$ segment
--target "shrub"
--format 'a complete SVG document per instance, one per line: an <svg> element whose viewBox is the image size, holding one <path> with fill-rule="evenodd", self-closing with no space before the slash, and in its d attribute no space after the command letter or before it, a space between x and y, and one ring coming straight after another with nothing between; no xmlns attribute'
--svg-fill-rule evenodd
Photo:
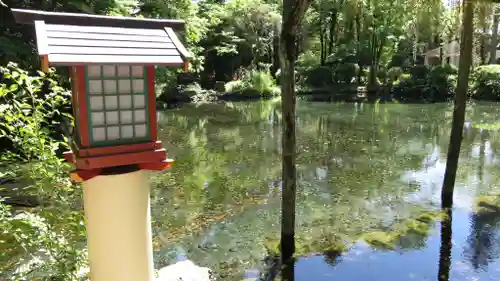
<svg viewBox="0 0 500 281"><path fill-rule="evenodd" d="M445 66L443 67L435 67L429 71L426 67L413 67L413 74L401 74L398 79L394 82L393 93L396 98L403 100L421 101L424 100L436 102L437 101L445 101L451 99L454 95L456 85L455 76L447 73L453 73L453 68Z"/></svg>
<svg viewBox="0 0 500 281"><path fill-rule="evenodd" d="M387 71L387 75L391 82L392 81L396 81L400 78L403 73L401 67L392 67Z"/></svg>
<svg viewBox="0 0 500 281"><path fill-rule="evenodd" d="M29 76L27 72L13 64L0 68L3 79L0 85L0 90L2 125L0 129L0 138L10 139L19 153L2 153L0 166L4 166L8 174L13 178L18 179L20 184L25 183L23 192L37 196L44 208L23 209L14 213L9 205L5 203L5 198L0 198L0 222L2 247L0 253L0 271L13 280L77 280L81 278L78 273L81 268L85 266L85 230L83 224L83 213L78 203L81 196L81 189L70 182L69 177L70 166L55 153L60 146L68 147L67 143L59 141L51 136L50 129L43 124L50 124L53 116L64 99L64 95L67 91L58 86L56 81L48 78L56 73L40 73L36 76ZM20 264L23 260L28 261L28 266Z"/></svg>
<svg viewBox="0 0 500 281"><path fill-rule="evenodd" d="M423 65L414 65L414 66L410 68L410 73L413 77L415 79L424 79L426 78L429 71L429 69L427 66Z"/></svg>
<svg viewBox="0 0 500 281"><path fill-rule="evenodd" d="M347 83L351 83L356 76L357 76L359 69L358 65L355 63L344 63L337 65L337 66L335 70L335 75L339 80L340 82Z"/></svg>
<svg viewBox="0 0 500 281"><path fill-rule="evenodd" d="M333 74L332 70L328 67L322 66L318 66L320 67L313 68L305 72L306 82L307 85L314 87L322 87L333 84Z"/></svg>
<svg viewBox="0 0 500 281"><path fill-rule="evenodd" d="M431 69L431 74L434 75L457 75L458 73L458 69L456 66L448 64L443 64L445 65L440 65L436 66Z"/></svg>
<svg viewBox="0 0 500 281"><path fill-rule="evenodd" d="M58 77L53 70L45 74L36 72L33 76L29 76L27 71L20 69L15 63L11 63L6 66L0 66L0 82L2 86L0 98L0 105L6 110L14 106L35 104L39 101L45 101L40 109L41 118L40 122L43 129L47 131L48 135L52 138L59 141L63 140L63 135L69 136L68 127L68 118L73 118L67 113L71 112L71 92L59 86L58 82ZM3 114L0 114L0 130L4 130L5 136L0 138L0 152L7 150L18 154L22 154L16 141L16 137L25 124L19 120L13 124L13 127L6 127L10 123ZM24 107L23 111L29 116L33 116L33 109Z"/></svg>
<svg viewBox="0 0 500 281"><path fill-rule="evenodd" d="M473 72L472 75L472 87L471 89L473 98L477 99L495 101L500 101L500 65L485 65L477 67Z"/></svg>
<svg viewBox="0 0 500 281"><path fill-rule="evenodd" d="M279 94L279 90L274 79L268 71L255 70L251 70L244 73L241 80L231 81L225 84L225 89L227 93L236 93L243 94L247 96L274 95Z"/></svg>

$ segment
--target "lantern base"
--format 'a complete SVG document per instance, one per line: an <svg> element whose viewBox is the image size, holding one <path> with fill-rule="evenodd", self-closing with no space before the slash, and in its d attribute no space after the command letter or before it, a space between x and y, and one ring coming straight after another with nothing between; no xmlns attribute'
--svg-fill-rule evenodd
<svg viewBox="0 0 500 281"><path fill-rule="evenodd" d="M71 173L71 178L75 181L80 182L85 181L103 173L106 168L128 166L134 166L138 169L157 171L165 170L172 165L173 160L167 158L167 154L165 149L161 147L161 141L129 145L125 145L110 147L91 148L81 149L74 145L73 152L65 152L64 156L67 161L72 163L75 169Z"/></svg>
<svg viewBox="0 0 500 281"><path fill-rule="evenodd" d="M70 172L71 179L75 182L83 182L91 179L97 176L104 174L106 168L97 168L95 169L83 170L75 169ZM164 161L156 163L145 163L133 165L139 170L162 171L167 170L171 166L172 166L174 161L171 159L165 159Z"/></svg>

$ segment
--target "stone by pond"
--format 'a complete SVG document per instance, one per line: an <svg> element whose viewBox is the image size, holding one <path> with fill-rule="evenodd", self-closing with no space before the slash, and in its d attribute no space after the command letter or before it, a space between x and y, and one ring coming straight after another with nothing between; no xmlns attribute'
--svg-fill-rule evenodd
<svg viewBox="0 0 500 281"><path fill-rule="evenodd" d="M294 280L395 280L436 280L440 255L440 231L439 199L451 122L452 108L450 104L409 105L405 104L336 104L298 101L297 114L298 154L297 259ZM152 175L152 206L156 269L186 259L213 270L218 280L255 280L266 275L279 233L281 150L280 103L265 101L221 104L188 105L159 113L160 136L167 146L169 155L177 161L169 172ZM457 182L453 220L453 244L450 280L500 280L500 215L490 212L486 214L476 210L476 198L496 192L500 183L499 168L500 131L479 128L481 124L496 123L500 112L500 105L483 103L471 106L468 111Z"/></svg>

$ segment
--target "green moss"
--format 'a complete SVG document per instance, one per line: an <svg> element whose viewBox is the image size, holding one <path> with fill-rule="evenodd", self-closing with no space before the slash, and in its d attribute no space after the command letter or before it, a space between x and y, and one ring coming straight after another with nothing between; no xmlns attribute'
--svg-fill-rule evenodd
<svg viewBox="0 0 500 281"><path fill-rule="evenodd" d="M391 231L375 231L363 234L361 238L371 246L376 249L385 250L391 250L396 248L400 244L403 239L407 239L427 236L434 222L443 216L441 212L433 212L425 211L418 215L416 218L407 220L399 224L393 225Z"/></svg>
<svg viewBox="0 0 500 281"><path fill-rule="evenodd" d="M371 246L378 249L395 249L396 247L396 237L392 236L394 234L390 232L377 231L373 231L362 235L361 238Z"/></svg>
<svg viewBox="0 0 500 281"><path fill-rule="evenodd" d="M264 240L263 244L269 256L274 257L279 257L280 255L280 241L281 240L270 237L266 237Z"/></svg>
<svg viewBox="0 0 500 281"><path fill-rule="evenodd" d="M421 222L428 223L432 222L442 217L443 212L436 212L424 211L426 212L422 212L416 219L416 220Z"/></svg>
<svg viewBox="0 0 500 281"><path fill-rule="evenodd" d="M324 234L314 238L307 236L297 235L296 240L296 248L295 257L304 256L310 254L341 254L348 251L350 245L354 244L355 241L362 239L375 249L384 250L393 250L400 246L403 240L408 244L408 241L417 241L428 235L435 221L441 219L444 213L440 212L424 211L414 218L395 223L389 231L376 230L359 235L353 233L349 236L343 237L336 234ZM267 237L264 241L264 245L270 257L279 257L280 253L280 242L278 238Z"/></svg>
<svg viewBox="0 0 500 281"><path fill-rule="evenodd" d="M474 206L475 212L480 213L500 212L500 193L492 193L494 194L490 194L477 197L476 198Z"/></svg>
<svg viewBox="0 0 500 281"><path fill-rule="evenodd" d="M348 250L348 246L346 242L334 235L325 235L321 237L316 239L309 239L308 237L298 236L296 237L295 250L295 257L299 257L304 256L310 254L336 253L340 254ZM279 238L266 237L263 244L269 256L274 257L280 257L280 242Z"/></svg>

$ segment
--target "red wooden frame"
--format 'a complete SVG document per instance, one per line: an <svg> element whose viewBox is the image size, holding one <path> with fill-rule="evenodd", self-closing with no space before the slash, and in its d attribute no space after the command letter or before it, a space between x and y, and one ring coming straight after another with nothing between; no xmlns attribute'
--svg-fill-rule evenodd
<svg viewBox="0 0 500 281"><path fill-rule="evenodd" d="M155 67L151 65L146 66L147 75L148 95L147 99L149 110L149 120L150 142L103 147L90 147L90 141L88 111L86 82L85 77L85 65L72 66L73 74L72 87L73 109L75 116L75 122L78 122L79 138L72 146L73 151L64 153L65 159L73 164L76 169L71 174L72 179L76 181L85 181L100 174L103 168L128 165L136 165L141 169L159 171L164 170L172 165L173 160L167 159L167 154L160 141L158 141L158 135L156 115Z"/></svg>
<svg viewBox="0 0 500 281"><path fill-rule="evenodd" d="M156 141L158 137L157 127L156 108L156 101L155 78L155 67L151 65L146 67L147 75L148 79L147 84L148 82L148 93L149 121L149 125L150 137L152 141Z"/></svg>
<svg viewBox="0 0 500 281"><path fill-rule="evenodd" d="M78 98L77 102L72 105L78 107L79 131L79 136L80 140L79 144L83 147L89 147L90 143L89 126L88 113L87 96L87 92L85 78L85 66L79 65L80 66L75 66L76 70L76 78L75 80L78 93Z"/></svg>

